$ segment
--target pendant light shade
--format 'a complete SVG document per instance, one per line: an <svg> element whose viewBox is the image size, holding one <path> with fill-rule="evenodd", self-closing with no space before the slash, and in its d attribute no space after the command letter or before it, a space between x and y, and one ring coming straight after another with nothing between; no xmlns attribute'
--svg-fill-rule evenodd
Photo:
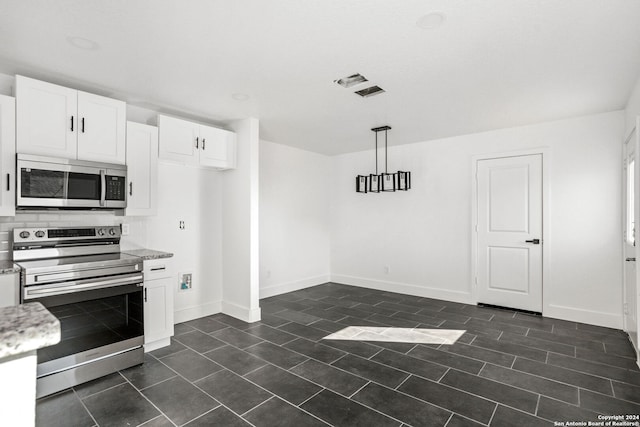
<svg viewBox="0 0 640 427"><path fill-rule="evenodd" d="M375 174L370 174L369 177L369 192L375 193L379 193L380 192L382 187L381 186L382 181L381 179L381 175Z"/></svg>
<svg viewBox="0 0 640 427"><path fill-rule="evenodd" d="M368 177L363 175L358 175L356 178L356 192L363 193L367 193L368 181Z"/></svg>
<svg viewBox="0 0 640 427"><path fill-rule="evenodd" d="M396 175L397 175L397 181L396 186L397 190L406 191L410 189L411 187L411 172L403 171L398 171Z"/></svg>
<svg viewBox="0 0 640 427"><path fill-rule="evenodd" d="M392 128L389 126L382 126L370 129L375 132L375 174L371 174L367 176L359 174L356 178L356 191L360 193L365 193L394 192L397 190L406 191L411 188L411 173L406 171L399 171L395 173L388 173L388 157L387 132ZM385 132L385 172L378 174L378 132Z"/></svg>

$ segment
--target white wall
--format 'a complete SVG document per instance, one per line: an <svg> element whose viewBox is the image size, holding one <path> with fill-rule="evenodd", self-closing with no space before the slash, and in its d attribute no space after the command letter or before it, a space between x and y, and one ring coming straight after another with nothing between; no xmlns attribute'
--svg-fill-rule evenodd
<svg viewBox="0 0 640 427"><path fill-rule="evenodd" d="M221 311L222 291L222 242L221 172L179 165L161 161L159 165L158 192L158 215L144 219L147 237L141 246L174 253L171 263L176 276L174 283L174 310L176 323L216 313ZM192 289L184 291L179 290L179 277L180 273L193 273ZM185 227L182 231L179 227L179 221L184 221Z"/></svg>
<svg viewBox="0 0 640 427"><path fill-rule="evenodd" d="M627 136L636 125L636 118L640 113L640 77L639 77L631 93L625 109L625 136Z"/></svg>
<svg viewBox="0 0 640 427"><path fill-rule="evenodd" d="M330 277L329 252L330 254L329 233L330 157L266 141L260 141L260 297L263 298L328 282Z"/></svg>
<svg viewBox="0 0 640 427"><path fill-rule="evenodd" d="M260 321L259 294L259 121L253 117L231 123L231 128L237 133L237 168L224 172L222 195L222 248L223 294L222 311L228 314L248 322Z"/></svg>
<svg viewBox="0 0 640 427"><path fill-rule="evenodd" d="M399 146L389 148L389 169L412 171L412 189L407 192L376 194L355 193L355 175L370 173L374 166L374 152L370 151L336 156L333 161L331 193L331 281L468 303L472 303L471 228L472 156L548 146L549 155L545 160L550 173L550 197L548 235L544 250L549 252L548 280L544 285L543 315L620 328L622 324L621 225L621 144L624 126L624 113L620 111L573 119ZM385 266L391 271L385 275Z"/></svg>

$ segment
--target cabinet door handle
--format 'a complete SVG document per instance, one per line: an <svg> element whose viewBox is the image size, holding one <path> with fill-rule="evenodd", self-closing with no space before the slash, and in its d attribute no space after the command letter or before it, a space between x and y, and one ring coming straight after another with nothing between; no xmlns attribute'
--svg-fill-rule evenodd
<svg viewBox="0 0 640 427"><path fill-rule="evenodd" d="M7 174L7 191L10 191L10 182L11 182L10 178L10 174L8 172Z"/></svg>
<svg viewBox="0 0 640 427"><path fill-rule="evenodd" d="M132 187L133 183L131 181L129 184L129 195L132 196Z"/></svg>
<svg viewBox="0 0 640 427"><path fill-rule="evenodd" d="M71 119L71 127L70 129L73 133L74 129L74 117L72 114Z"/></svg>
<svg viewBox="0 0 640 427"><path fill-rule="evenodd" d="M203 137L202 145L202 149L205 150L205 143L206 141Z"/></svg>
<svg viewBox="0 0 640 427"><path fill-rule="evenodd" d="M145 286L144 291L144 302L147 302L147 289Z"/></svg>
<svg viewBox="0 0 640 427"><path fill-rule="evenodd" d="M85 133L85 120L84 116L81 120L81 132L84 133Z"/></svg>
<svg viewBox="0 0 640 427"><path fill-rule="evenodd" d="M196 149L200 148L199 147L199 139L200 138L196 137Z"/></svg>
<svg viewBox="0 0 640 427"><path fill-rule="evenodd" d="M540 244L540 239L534 239L530 240L525 240L526 243L532 243L538 245L536 244Z"/></svg>
<svg viewBox="0 0 640 427"><path fill-rule="evenodd" d="M150 271L162 271L166 269L166 267L164 266L160 267L155 267L150 269Z"/></svg>

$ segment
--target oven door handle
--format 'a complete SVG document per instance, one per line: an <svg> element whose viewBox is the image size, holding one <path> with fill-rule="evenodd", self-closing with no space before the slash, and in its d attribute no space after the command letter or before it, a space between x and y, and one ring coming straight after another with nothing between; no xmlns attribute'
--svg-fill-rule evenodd
<svg viewBox="0 0 640 427"><path fill-rule="evenodd" d="M32 286L28 286L24 288L24 300L60 295L76 292L108 288L118 286L136 284L141 287L143 286L143 274L137 274L123 278L116 278L104 280L97 280L92 279L55 284Z"/></svg>

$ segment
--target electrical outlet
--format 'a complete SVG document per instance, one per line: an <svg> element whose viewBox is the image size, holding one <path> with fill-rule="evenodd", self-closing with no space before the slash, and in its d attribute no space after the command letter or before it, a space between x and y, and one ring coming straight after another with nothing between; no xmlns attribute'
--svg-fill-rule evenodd
<svg viewBox="0 0 640 427"><path fill-rule="evenodd" d="M389 274L390 272L390 266L384 266L384 270L385 274Z"/></svg>
<svg viewBox="0 0 640 427"><path fill-rule="evenodd" d="M183 220L179 221L179 228L180 230L184 230L185 228L185 221L181 221Z"/></svg>
<svg viewBox="0 0 640 427"><path fill-rule="evenodd" d="M192 290L192 273L183 273L179 276L181 277L180 282L180 286L179 290L182 291Z"/></svg>
<svg viewBox="0 0 640 427"><path fill-rule="evenodd" d="M130 228L129 224L127 224L123 223L122 225L121 223L121 235L124 236L128 236L130 232Z"/></svg>

